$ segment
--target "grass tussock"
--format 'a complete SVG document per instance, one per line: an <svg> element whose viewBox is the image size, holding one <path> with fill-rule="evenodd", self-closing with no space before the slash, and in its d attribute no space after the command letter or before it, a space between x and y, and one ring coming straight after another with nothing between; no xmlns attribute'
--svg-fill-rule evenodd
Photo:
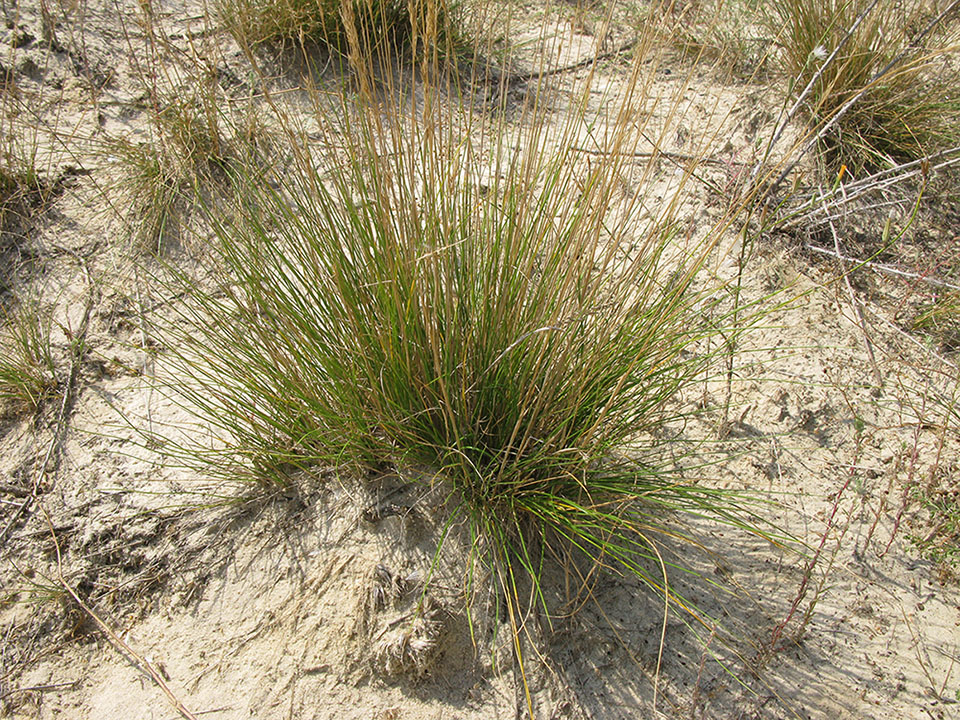
<svg viewBox="0 0 960 720"><path fill-rule="evenodd" d="M146 141L121 138L110 141L106 150L120 169L122 180L113 192L129 208L128 219L131 244L152 254L161 254L165 238L169 237L183 215L196 205L199 196L228 187L227 179L236 162L237 139L225 130L225 115L215 105L215 92L207 88L201 88L186 100L173 94L158 99L152 109L150 138ZM252 138L246 144L254 146Z"/></svg>
<svg viewBox="0 0 960 720"><path fill-rule="evenodd" d="M657 438L667 422L683 416L677 396L704 377L717 353L750 323L742 307L735 323L720 307L723 285L707 283L701 271L721 237L724 221L696 243L679 231L677 195L659 201L652 215L637 184L650 169L632 161L641 138L655 133L644 107L647 68L638 59L622 95L603 98L610 125L598 134L585 104L593 97L589 77L569 100L543 86L528 99L516 122L459 105L456 87L437 75L382 95L316 99L321 141L294 142L295 168L276 177L250 172L239 179L233 210L210 217L216 231L209 257L198 274L175 271L172 291L185 297L172 321L152 330L169 351L157 359L170 375L171 390L211 428L205 445L163 439L164 452L201 462L206 472L281 486L298 472L318 467L401 468L448 490L455 520L465 520L478 544L477 558L499 579L515 629L519 627L519 584L529 581L546 609L539 585L545 557L563 547L637 574L658 592L670 596L656 535L684 536L670 518L676 510L741 523L734 497L680 477L665 457L678 448Z"/></svg>
<svg viewBox="0 0 960 720"><path fill-rule="evenodd" d="M35 130L13 122L6 118L0 131L0 295L0 314L14 295L35 254L28 237L29 230L38 214L58 191L57 183L51 181L41 170L37 157L37 146ZM0 315L0 323L10 319Z"/></svg>
<svg viewBox="0 0 960 720"><path fill-rule="evenodd" d="M779 30L780 59L784 73L790 80L793 99L802 97L807 118L818 128L838 118L823 138L836 168L843 164L854 171L887 167L956 146L960 143L960 66L957 62L956 12L938 15L926 3L915 0L903 3L875 2L868 0L782 0L770 6L772 26Z"/></svg>
<svg viewBox="0 0 960 720"><path fill-rule="evenodd" d="M35 158L35 148L31 151L26 148L22 137L18 137L23 130L11 128L0 132L0 229L4 228L10 219L25 212L26 207L41 202L49 190L49 186L42 177Z"/></svg>
<svg viewBox="0 0 960 720"><path fill-rule="evenodd" d="M5 163L0 166L0 228L4 224L9 212L22 204L24 200L32 195L42 192L43 186L38 174L31 167L19 167L15 164Z"/></svg>
<svg viewBox="0 0 960 720"><path fill-rule="evenodd" d="M124 194L131 210L129 232L134 245L154 253L159 253L170 222L176 211L176 203L181 194L182 178L175 167L171 167L161 150L146 143L138 143L122 140L114 143L112 153L124 170Z"/></svg>
<svg viewBox="0 0 960 720"><path fill-rule="evenodd" d="M698 0L693 2L659 4L650 9L647 21L661 24L664 40L682 52L685 56L710 65L716 70L724 70L739 78L755 78L765 73L767 56L772 40L763 22L763 13L757 0Z"/></svg>

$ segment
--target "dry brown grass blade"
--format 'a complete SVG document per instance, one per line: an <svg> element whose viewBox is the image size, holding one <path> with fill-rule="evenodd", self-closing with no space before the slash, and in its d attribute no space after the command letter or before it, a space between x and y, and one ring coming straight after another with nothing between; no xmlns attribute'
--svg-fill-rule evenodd
<svg viewBox="0 0 960 720"><path fill-rule="evenodd" d="M59 583L81 609L97 626L114 646L136 667L149 676L161 690L171 704L185 720L198 720L197 716L189 711L175 694L171 690L158 670L140 654L135 651L98 615L91 609L64 577L60 544L51 517L38 500L37 505L44 517L55 548L57 563L57 579Z"/></svg>

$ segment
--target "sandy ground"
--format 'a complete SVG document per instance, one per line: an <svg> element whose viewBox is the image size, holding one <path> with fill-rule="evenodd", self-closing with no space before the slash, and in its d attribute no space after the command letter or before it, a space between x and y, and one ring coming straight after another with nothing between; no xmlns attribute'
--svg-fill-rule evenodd
<svg viewBox="0 0 960 720"><path fill-rule="evenodd" d="M149 665L190 712L201 718L478 719L523 717L525 707L506 625L487 618L471 631L463 609L456 542L438 565L425 615L411 624L441 528L444 503L408 478L348 479L330 473L266 497L160 463L138 443L123 418L180 428L190 419L142 376L153 371L143 354L140 317L169 300L143 286L126 257L122 184L104 139L149 134L141 73L150 52L194 53L204 41L217 45L220 85L249 93L242 55L223 32L203 27L203 6L162 5L155 16L174 50L151 48L134 3L58 5L53 44L37 7L5 8L10 22L0 32L0 55L40 130L41 166L57 190L45 207L17 225L19 253L30 261L24 273L55 309L54 343L72 390L44 406L37 417L6 417L0 426L2 566L0 570L0 715L13 718L177 718L177 709L144 669ZM952 474L958 456L956 437L937 438L938 409L927 400L950 362L891 322L896 288L877 275L854 307L835 267L806 252L799 236L765 238L753 248L743 279L749 299L784 288L792 301L745 338L737 361L731 414L721 428L722 383L706 384L700 397L677 400L708 408L679 432L692 441L713 439L705 482L750 489L767 501L760 512L807 544L800 553L702 523L703 552L676 549L702 575L675 578L677 588L723 627L698 626L676 610L664 617L662 602L633 580L610 573L599 578L588 597L565 596L563 568L548 569L559 600L575 601L578 611L536 627L543 658L527 666L539 718L884 718L905 720L960 717L960 593L955 580L921 555L908 538L925 532L922 515L905 490L933 470ZM715 183L734 183L776 110L767 85L721 83L711 72L661 72L655 87L680 101L682 121L671 153L693 152L697 137L712 136L720 162L710 165ZM617 46L617 35L599 37L582 19L573 23L577 41L563 46L567 64ZM690 218L708 220L718 212L705 189L690 200ZM666 192L676 168L661 158L650 187ZM109 629L109 634L65 592L59 573ZM606 64L597 86L620 82L623 66ZM68 342L82 333L86 352L69 361ZM727 254L714 271L733 273ZM186 220L180 236L188 246L192 230Z"/></svg>

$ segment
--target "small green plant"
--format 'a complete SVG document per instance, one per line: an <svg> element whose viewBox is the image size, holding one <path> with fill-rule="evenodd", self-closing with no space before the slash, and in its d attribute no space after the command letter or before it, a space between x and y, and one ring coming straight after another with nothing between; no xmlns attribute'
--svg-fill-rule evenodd
<svg viewBox="0 0 960 720"><path fill-rule="evenodd" d="M807 117L816 128L833 123L823 138L836 168L842 164L856 172L865 167L873 169L919 158L957 145L960 140L960 106L960 69L947 59L956 51L948 30L955 17L926 15L926 4L913 0L902 4L861 0L781 0L771 5L771 25L779 32L780 56L784 72L791 80L791 99L801 98Z"/></svg>
<svg viewBox="0 0 960 720"><path fill-rule="evenodd" d="M122 181L115 189L129 211L130 233L135 245L154 253L160 253L166 235L178 221L181 211L193 205L198 196L218 185L223 186L233 164L233 145L222 128L220 113L207 102L200 102L207 96L200 93L186 98L177 98L173 94L157 101L152 117L152 136L149 142L137 142L124 138L108 143L107 152L122 169Z"/></svg>
<svg viewBox="0 0 960 720"><path fill-rule="evenodd" d="M57 582L32 568L21 569L16 566L16 570L20 577L20 582L13 586L5 598L0 601L0 608L4 602L11 604L17 602L39 605L50 603L56 603L64 599L66 592Z"/></svg>
<svg viewBox="0 0 960 720"><path fill-rule="evenodd" d="M908 538L922 555L932 561L946 571L957 572L960 568L960 486L949 481L931 484L926 487L914 486L912 493L912 500L927 513L926 532L923 534L911 533Z"/></svg>
<svg viewBox="0 0 960 720"><path fill-rule="evenodd" d="M920 510L908 517L910 529L907 533L907 539L921 555L930 560L936 565L942 579L960 577L960 485L957 481L956 461L947 450L953 447L960 431L960 376L952 362L941 366L924 369L924 384L916 393L914 437L918 439L927 433L932 433L932 445L919 452L919 442L915 439L904 487L904 508ZM920 474L917 460L920 456L931 464Z"/></svg>
<svg viewBox="0 0 960 720"><path fill-rule="evenodd" d="M36 303L24 303L4 316L4 322L0 329L0 405L0 411L15 412L36 409L45 397L51 393L57 384L55 363L50 346L51 319Z"/></svg>
<svg viewBox="0 0 960 720"><path fill-rule="evenodd" d="M951 351L960 347L960 293L951 290L943 292L933 301L922 306L913 322L913 329L922 331L927 333L941 345Z"/></svg>

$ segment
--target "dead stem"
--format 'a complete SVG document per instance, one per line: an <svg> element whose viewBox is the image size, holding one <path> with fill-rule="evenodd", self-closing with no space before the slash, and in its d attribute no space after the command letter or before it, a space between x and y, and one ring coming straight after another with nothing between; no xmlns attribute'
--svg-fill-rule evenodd
<svg viewBox="0 0 960 720"><path fill-rule="evenodd" d="M883 377L876 360L872 342L868 333L865 319L861 308L849 279L850 271L844 270L842 275L854 313L861 331L861 336L873 370L878 389L883 387ZM834 243L837 258L842 258L843 256L840 250L839 237L836 227L831 218L829 224Z"/></svg>

